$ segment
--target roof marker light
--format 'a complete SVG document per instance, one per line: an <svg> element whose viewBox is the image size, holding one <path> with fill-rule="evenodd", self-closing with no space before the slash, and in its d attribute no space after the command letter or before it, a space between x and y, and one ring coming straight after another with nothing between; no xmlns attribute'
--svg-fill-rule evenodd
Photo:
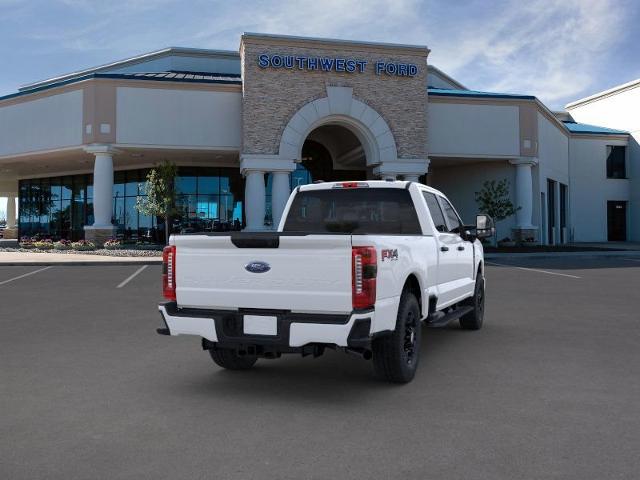
<svg viewBox="0 0 640 480"><path fill-rule="evenodd" d="M369 184L366 182L342 182L334 185L333 188L364 188L369 187Z"/></svg>

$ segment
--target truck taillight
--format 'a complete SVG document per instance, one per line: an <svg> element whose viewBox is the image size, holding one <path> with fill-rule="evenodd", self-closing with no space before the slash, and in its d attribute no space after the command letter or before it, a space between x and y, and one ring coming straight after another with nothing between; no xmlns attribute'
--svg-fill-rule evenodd
<svg viewBox="0 0 640 480"><path fill-rule="evenodd" d="M176 246L166 246L163 250L163 261L162 274L163 294L164 298L175 301L176 299L175 267Z"/></svg>
<svg viewBox="0 0 640 480"><path fill-rule="evenodd" d="M364 309L373 307L376 299L377 254L375 247L352 247L352 304L354 309Z"/></svg>

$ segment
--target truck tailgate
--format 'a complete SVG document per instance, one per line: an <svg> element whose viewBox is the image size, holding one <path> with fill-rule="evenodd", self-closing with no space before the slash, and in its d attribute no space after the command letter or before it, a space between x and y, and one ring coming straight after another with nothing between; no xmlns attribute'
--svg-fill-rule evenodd
<svg viewBox="0 0 640 480"><path fill-rule="evenodd" d="M173 242L176 247L176 288L177 302L180 307L216 309L276 309L316 313L350 312L352 308L351 266L351 235L305 235L269 234L260 238L274 240L268 248L254 248L251 242L252 234L233 234L234 242L231 235L191 235L175 236ZM258 273L248 265L257 263L264 269L266 263L269 270Z"/></svg>

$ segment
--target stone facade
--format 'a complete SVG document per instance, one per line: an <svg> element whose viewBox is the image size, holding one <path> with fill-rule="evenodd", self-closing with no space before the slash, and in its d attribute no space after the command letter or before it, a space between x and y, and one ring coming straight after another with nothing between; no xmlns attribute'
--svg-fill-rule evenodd
<svg viewBox="0 0 640 480"><path fill-rule="evenodd" d="M17 239L18 237L18 229L14 227L12 228L6 228L3 232L3 238L8 240L13 239Z"/></svg>
<svg viewBox="0 0 640 480"><path fill-rule="evenodd" d="M103 228L85 227L84 234L85 232L85 240L93 242L97 247L102 247L106 241L115 236L115 228Z"/></svg>
<svg viewBox="0 0 640 480"><path fill-rule="evenodd" d="M413 159L427 159L427 64L428 48L422 47L398 46L263 36L249 34L242 37L241 50L243 82L243 136L242 153L247 154L277 155L282 134L291 117L304 105L314 100L326 97L328 86L349 87L353 89L353 98L365 103L383 117L391 129L397 148L398 158ZM368 61L364 73L354 73L278 68L261 68L257 62L260 54L272 54L314 57L351 58ZM378 61L413 64L418 67L416 76L391 76L384 73L376 74L374 64Z"/></svg>

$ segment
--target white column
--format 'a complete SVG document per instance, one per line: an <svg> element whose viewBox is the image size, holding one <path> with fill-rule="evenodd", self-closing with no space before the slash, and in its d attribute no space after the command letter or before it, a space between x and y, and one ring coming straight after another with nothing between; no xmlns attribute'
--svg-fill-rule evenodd
<svg viewBox="0 0 640 480"><path fill-rule="evenodd" d="M288 199L290 194L290 188L289 171L273 171L272 192L272 206L273 228L277 229Z"/></svg>
<svg viewBox="0 0 640 480"><path fill-rule="evenodd" d="M383 180L394 180L400 177L407 181L411 181L418 182L420 176L426 174L429 168L430 160L428 159L397 159L380 163L380 164L374 167L373 174Z"/></svg>
<svg viewBox="0 0 640 480"><path fill-rule="evenodd" d="M114 179L113 160L113 155L118 152L111 145L98 144L86 146L85 151L95 156L94 163L93 198L94 221L93 225L88 225L84 227L85 233L85 239L93 242L98 245L102 245L106 240L114 235L115 228L112 224L113 208L113 183Z"/></svg>
<svg viewBox="0 0 640 480"><path fill-rule="evenodd" d="M515 186L516 208L519 208L516 213L516 228L521 229L532 229L537 228L532 224L533 202L533 183L532 166L538 163L536 158L518 158L520 159L510 160L511 164L515 165L516 169L516 184Z"/></svg>
<svg viewBox="0 0 640 480"><path fill-rule="evenodd" d="M252 231L264 229L265 205L265 188L264 171L258 170L245 170L245 207L246 229Z"/></svg>
<svg viewBox="0 0 640 480"><path fill-rule="evenodd" d="M6 214L7 216L6 221L6 225L7 229L14 229L16 226L16 207L15 196L9 195L7 199L7 207Z"/></svg>
<svg viewBox="0 0 640 480"><path fill-rule="evenodd" d="M289 173L295 169L294 160L271 154L242 154L240 160L240 171L245 177L245 206L246 230L267 230L264 224L265 210L265 172L273 173L272 190L272 205L273 229L277 229L277 223L281 216L289 194Z"/></svg>
<svg viewBox="0 0 640 480"><path fill-rule="evenodd" d="M94 171L93 194L94 228L112 228L113 204L113 185L114 177L112 153L108 152L95 152Z"/></svg>

